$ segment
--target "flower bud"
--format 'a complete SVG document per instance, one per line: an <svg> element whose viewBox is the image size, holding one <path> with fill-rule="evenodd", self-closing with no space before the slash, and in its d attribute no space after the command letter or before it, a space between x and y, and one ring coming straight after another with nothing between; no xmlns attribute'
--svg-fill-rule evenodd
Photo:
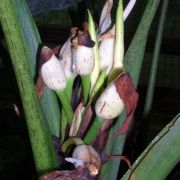
<svg viewBox="0 0 180 180"><path fill-rule="evenodd" d="M99 117L106 119L111 119L117 117L122 111L124 107L124 104L118 93L115 85L113 81L112 83L109 84L100 96L96 102L95 107L96 115Z"/></svg>
<svg viewBox="0 0 180 180"><path fill-rule="evenodd" d="M76 159L81 160L85 162L89 170L90 175L95 176L99 173L99 170L101 166L101 160L99 155L95 149L93 147L89 145L80 145L78 146L74 149L72 157Z"/></svg>
<svg viewBox="0 0 180 180"><path fill-rule="evenodd" d="M59 55L60 61L62 66L67 79L72 78L70 77L75 77L75 74L73 73L72 60L72 50L71 46L70 37L64 44L61 49Z"/></svg>
<svg viewBox="0 0 180 180"><path fill-rule="evenodd" d="M66 78L60 62L53 53L51 49L47 47L43 47L41 51L41 75L44 83L49 89L56 90L54 91L60 90L60 91L65 89L66 85Z"/></svg>
<svg viewBox="0 0 180 180"><path fill-rule="evenodd" d="M102 71L104 69L107 68L106 73L106 75L108 75L112 68L113 64L114 45L114 40L115 32L114 29L111 30L105 34L101 35L99 39L101 41L99 47L100 63L100 67Z"/></svg>
<svg viewBox="0 0 180 180"><path fill-rule="evenodd" d="M88 75L93 71L94 65L94 58L93 49L94 43L90 38L89 34L86 32L79 32L79 34L75 37L72 38L73 52L73 65L75 73L79 74L80 75Z"/></svg>

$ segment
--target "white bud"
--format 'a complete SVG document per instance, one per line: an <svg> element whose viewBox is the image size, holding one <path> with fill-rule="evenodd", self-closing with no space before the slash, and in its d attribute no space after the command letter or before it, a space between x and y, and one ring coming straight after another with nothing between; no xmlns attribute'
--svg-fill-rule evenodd
<svg viewBox="0 0 180 180"><path fill-rule="evenodd" d="M60 60L62 66L67 79L68 79L75 76L73 73L72 68L72 54L71 50L72 51L71 47L70 38L69 38L62 47L60 51L59 57L61 57L59 58L63 60Z"/></svg>
<svg viewBox="0 0 180 180"><path fill-rule="evenodd" d="M113 62L114 42L114 38L106 38L108 39L103 39L99 46L100 63L100 67L102 71L104 69L107 68L106 73L106 75L108 75L112 68Z"/></svg>
<svg viewBox="0 0 180 180"><path fill-rule="evenodd" d="M110 83L100 96L97 101L95 105L95 109L96 113L97 116L106 119L111 119L116 117L121 114L122 111L124 107L124 104L122 100L119 96L118 92L117 92L115 84L113 83L114 82Z"/></svg>
<svg viewBox="0 0 180 180"><path fill-rule="evenodd" d="M51 58L46 62L42 65L41 69L41 73L44 84L49 88L53 90L64 90L66 86L66 78L60 62L56 57L54 54L53 54Z"/></svg>
<svg viewBox="0 0 180 180"><path fill-rule="evenodd" d="M73 64L74 64L75 72L80 75L88 75L93 71L94 65L94 59L93 48L91 48L84 46L79 45L79 46L74 49Z"/></svg>

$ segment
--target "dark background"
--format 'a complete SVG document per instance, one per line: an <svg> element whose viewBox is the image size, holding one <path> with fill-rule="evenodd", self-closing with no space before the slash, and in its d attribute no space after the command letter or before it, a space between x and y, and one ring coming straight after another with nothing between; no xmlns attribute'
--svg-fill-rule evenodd
<svg viewBox="0 0 180 180"><path fill-rule="evenodd" d="M149 33L145 56L138 87L138 91L140 95L138 107L136 111L134 124L128 136L123 155L125 155L133 162L142 151L144 148L155 136L180 110L180 51L179 47L180 43L180 0L170 0L169 6L164 30L159 61L158 73L157 74L155 91L152 109L147 120L149 123L147 131L142 136L141 132L142 116L146 92L147 84L149 77L149 73L157 28L161 6L156 14ZM1 39L0 44L0 179L16 179L18 180L31 179L35 173L34 165L28 136L22 108L18 90L14 74L8 54L5 48L3 48L3 34L0 27L0 35ZM49 1L33 0L28 0L28 3L34 16L36 23L42 39L42 42L52 47L63 43L66 39L68 35L69 29L72 25L81 27L82 21L85 20L85 11L87 7L94 10L93 14L98 23L99 14L103 5L104 1L100 0L90 0L78 2L74 0L64 1L55 0ZM136 29L145 6L148 0L137 0L137 3L132 13L125 23L125 47L127 48ZM179 165L177 165L167 179L180 179ZM125 163L121 163L119 177L128 169ZM13 103L20 109L20 118L15 111ZM74 1L76 4L72 5Z"/></svg>

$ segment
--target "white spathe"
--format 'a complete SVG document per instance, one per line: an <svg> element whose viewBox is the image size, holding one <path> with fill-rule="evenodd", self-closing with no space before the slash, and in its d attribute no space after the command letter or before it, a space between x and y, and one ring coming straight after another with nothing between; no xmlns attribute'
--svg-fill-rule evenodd
<svg viewBox="0 0 180 180"><path fill-rule="evenodd" d="M75 74L73 74L72 63L72 50L71 48L70 37L64 44L61 49L60 52L59 56L60 60L62 66L67 79L72 78L70 77L75 77Z"/></svg>
<svg viewBox="0 0 180 180"><path fill-rule="evenodd" d="M86 47L84 46L78 45L78 47L76 48L74 48L73 65L74 63L75 72L80 75L88 75L93 71L94 65L94 59L93 48Z"/></svg>
<svg viewBox="0 0 180 180"><path fill-rule="evenodd" d="M41 74L44 84L49 88L56 91L63 90L65 89L66 85L66 79L65 74L62 67L60 61L56 58L57 57L53 54L50 60L43 64L41 68Z"/></svg>
<svg viewBox="0 0 180 180"><path fill-rule="evenodd" d="M106 68L107 68L106 73L106 75L108 75L112 68L113 62L114 42L114 38L110 38L106 39L103 39L99 46L99 50L100 62L100 69L103 70Z"/></svg>
<svg viewBox="0 0 180 180"><path fill-rule="evenodd" d="M120 115L123 110L124 106L124 104L121 98L120 98L115 85L113 81L112 83L110 83L100 96L96 102L95 107L96 115L99 117L106 119L111 119L116 117Z"/></svg>

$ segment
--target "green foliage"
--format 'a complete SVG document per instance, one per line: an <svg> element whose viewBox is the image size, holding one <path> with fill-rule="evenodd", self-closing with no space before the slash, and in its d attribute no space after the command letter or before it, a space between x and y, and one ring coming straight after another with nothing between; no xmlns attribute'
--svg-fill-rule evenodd
<svg viewBox="0 0 180 180"><path fill-rule="evenodd" d="M0 3L0 9L1 13L0 17L1 23L8 47L16 77L21 97L26 118L26 121L29 133L35 163L38 174L45 172L51 169L54 169L58 167L58 163L54 148L52 143L52 139L49 132L47 126L46 128L46 123L43 122L43 118L40 107L39 102L31 73L28 62L27 46L22 35L21 26L20 26L18 17L15 10L16 6L14 5L15 1L7 0L2 0ZM25 5L22 0L18 7L20 8L20 4L23 6ZM22 26L25 24L21 24Z"/></svg>
<svg viewBox="0 0 180 180"><path fill-rule="evenodd" d="M180 114L178 114L161 132L157 135L151 143L134 163L131 172L130 170L124 175L122 179L125 180L130 179L130 175L136 177L134 178L139 180L144 179L148 180L155 179L159 180L160 179L165 179L172 169L180 160L180 130L179 132L180 126Z"/></svg>

